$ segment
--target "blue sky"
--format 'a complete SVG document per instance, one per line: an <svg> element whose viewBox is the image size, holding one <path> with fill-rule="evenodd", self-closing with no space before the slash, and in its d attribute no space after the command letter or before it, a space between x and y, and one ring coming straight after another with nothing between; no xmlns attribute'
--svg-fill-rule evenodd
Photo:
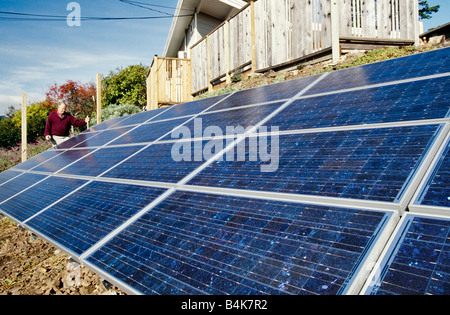
<svg viewBox="0 0 450 315"><path fill-rule="evenodd" d="M45 93L53 83L62 84L68 80L87 82L96 82L96 73L107 75L118 67L124 67L141 63L150 66L155 54L162 55L172 20L171 18L143 20L103 21L81 21L81 26L69 27L64 17L58 21L29 21L6 19L4 14L0 14L0 97L0 115L5 113L10 104L20 109L21 93L27 93L29 103L43 100ZM164 16L164 14L130 5L117 0L78 0L82 17L135 17ZM70 0L0 0L0 11L62 16L67 17L73 10L66 10ZM167 6L173 8L177 6L177 0L137 0L141 2ZM175 9L153 7L157 10L174 14ZM24 16L11 16L16 19Z"/></svg>
<svg viewBox="0 0 450 315"><path fill-rule="evenodd" d="M29 103L43 100L45 93L53 83L62 84L68 80L87 82L95 82L97 72L106 75L117 68L141 63L149 66L155 54L162 55L170 27L172 18L141 20L103 21L82 21L80 27L70 27L64 18L58 21L36 21L12 20L24 16L12 16L6 20L4 14L0 14L0 115L4 114L10 105L20 108L22 93L27 93ZM82 17L133 17L164 16L164 14L128 4L118 0L78 0ZM66 16L72 12L67 10L67 6L72 0L0 0L0 11L48 15ZM424 20L424 30L450 22L450 1L446 0L435 1L429 0L430 5L441 4L441 9L431 20ZM135 0L141 3L170 7L171 8L152 7L153 9L173 14L178 0Z"/></svg>

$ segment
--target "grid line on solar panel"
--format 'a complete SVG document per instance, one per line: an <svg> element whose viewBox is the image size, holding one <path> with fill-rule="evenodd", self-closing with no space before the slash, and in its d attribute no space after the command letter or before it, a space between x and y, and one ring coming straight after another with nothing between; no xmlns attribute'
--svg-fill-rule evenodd
<svg viewBox="0 0 450 315"><path fill-rule="evenodd" d="M170 107L170 109L157 117L157 120L162 120L180 117L196 115L202 113L211 108L213 108L218 104L222 102L232 95L233 93L227 94L219 96L197 100L191 102L179 104Z"/></svg>
<svg viewBox="0 0 450 315"><path fill-rule="evenodd" d="M133 144L146 143L150 143L156 141L172 131L174 129L181 125L187 124L186 123L193 118L191 117L184 118L178 118L169 120L165 120L148 123L139 125L138 127L109 143L107 144L112 146L117 145L135 143Z"/></svg>
<svg viewBox="0 0 450 315"><path fill-rule="evenodd" d="M235 294L244 293L267 293L281 291L288 293L296 293L301 290L306 294L314 282L313 277L333 277L333 284L327 284L335 290L339 290L337 283L343 283L352 266L343 267L354 259L372 236L374 226L380 222L381 213L314 206L296 205L281 202L250 200L252 199L209 196L208 200L202 200L203 194L188 194L181 192L166 199L140 219L141 223L136 223L106 245L112 251L123 251L128 245L134 249L116 259L129 259L130 266L122 265L126 269L139 262L147 269L148 277L156 274L166 279L177 277L176 282L187 282L198 289L189 293ZM298 284L286 284L289 272L299 277L302 273L305 278L302 289ZM92 257L108 253L103 248L87 259L92 263L102 265L102 260ZM216 286L225 286L221 290L203 282L207 277L204 272L211 273ZM192 272L193 276L182 276L179 268ZM152 258L143 264L141 258L147 253ZM198 263L206 263L206 271L199 268ZM267 272L271 270L277 274L272 275L265 273L261 268ZM150 293L169 293L155 290ZM332 221L339 218L334 228ZM320 267L310 267L320 262ZM247 208L252 208L246 213L242 212ZM256 209L258 214L250 215ZM165 260L173 265L165 265ZM157 276L152 280L160 280ZM224 209L223 204L229 205Z"/></svg>
<svg viewBox="0 0 450 315"><path fill-rule="evenodd" d="M137 127L133 126L125 126L127 127L113 128L104 130L89 138L73 146L73 148L98 147L105 145L117 139L122 137Z"/></svg>
<svg viewBox="0 0 450 315"><path fill-rule="evenodd" d="M0 203L0 209L18 221L23 222L46 208L72 192L87 182L82 180L65 178L49 177L26 190L4 202Z"/></svg>
<svg viewBox="0 0 450 315"><path fill-rule="evenodd" d="M305 96L295 101L274 117L266 124L270 125L279 126L280 130L291 130L339 126L369 124L443 118L447 118L449 113L447 100L450 89L450 76L426 80L409 83L398 84L374 88L362 89L357 91L337 93L318 96Z"/></svg>
<svg viewBox="0 0 450 315"><path fill-rule="evenodd" d="M344 69L332 72L328 78L307 92L307 94L312 94L341 89L387 82L395 80L414 78L450 72L450 47L440 49L414 55L378 62L360 66Z"/></svg>
<svg viewBox="0 0 450 315"><path fill-rule="evenodd" d="M26 171L35 169L38 166L47 162L60 155L62 151L58 151L51 149L48 150L43 152L35 156L30 159L28 159L24 162L21 163L11 168L11 170L21 170Z"/></svg>
<svg viewBox="0 0 450 315"><path fill-rule="evenodd" d="M129 126L133 126L141 124L152 121L169 109L170 108L159 108L150 111L146 111L128 116L129 118L125 120L119 122L113 126L114 128L121 127Z"/></svg>
<svg viewBox="0 0 450 315"><path fill-rule="evenodd" d="M313 194L334 197L364 199L393 202L400 198L399 193L410 174L416 170L433 141L440 131L441 126L425 126L404 127L356 130L333 132L287 135L280 136L278 169L270 173L261 172L261 161L251 161L249 157L249 141L246 141L246 160L241 162L236 157L237 151L232 161L225 158L211 163L190 179L188 184L193 185L293 193L300 194Z"/></svg>
<svg viewBox="0 0 450 315"><path fill-rule="evenodd" d="M408 214L404 219L402 224L399 229L396 239L391 246L385 256L385 260L380 267L383 269L366 289L366 294L389 295L395 294L408 295L428 294L446 295L450 293L450 271L448 261L450 252L449 247L450 219L442 217L432 217L413 215Z"/></svg>
<svg viewBox="0 0 450 315"><path fill-rule="evenodd" d="M180 163L174 160L172 155L173 143L164 143L162 144L155 144L146 146L135 154L124 160L119 164L112 168L107 172L101 175L101 177L119 178L137 180L155 181L175 183L177 182L197 168L205 162L193 160ZM197 141L193 143L194 151L197 146L201 146L202 141Z"/></svg>
<svg viewBox="0 0 450 315"><path fill-rule="evenodd" d="M80 255L131 217L143 209L166 190L165 189L116 183L96 182L92 181L79 188L76 192L67 196L35 216L25 222L26 226L47 237L72 252Z"/></svg>
<svg viewBox="0 0 450 315"><path fill-rule="evenodd" d="M16 170L14 170L8 169L10 170L6 170L0 173L0 186L1 186L9 181L14 178L22 174L23 173Z"/></svg>
<svg viewBox="0 0 450 315"><path fill-rule="evenodd" d="M30 169L30 171L46 172L51 173L55 173L77 161L95 151L91 149L81 149L79 150L68 150L61 152L55 152L56 155L52 158Z"/></svg>
<svg viewBox="0 0 450 315"><path fill-rule="evenodd" d="M285 104L285 102L276 102L272 103L254 106L241 107L236 109L232 109L213 112L204 113L187 122L179 128L174 129L172 133L161 139L162 141L173 140L179 131L184 138L193 138L213 136L213 137L218 138L225 136L232 130L234 134L247 132L252 127L257 125L275 111Z"/></svg>
<svg viewBox="0 0 450 315"><path fill-rule="evenodd" d="M312 84L319 81L328 74L326 73L298 79L291 80L265 86L239 91L232 94L227 100L227 102L223 102L209 109L208 111L214 111L222 109L227 109L240 106L273 101L287 100L294 97L298 97L298 92L305 91L310 88Z"/></svg>
<svg viewBox="0 0 450 315"><path fill-rule="evenodd" d="M144 146L127 146L125 147L120 147L112 148L106 147L100 148L62 169L57 172L61 174L75 175L98 176L109 170L127 158L144 148Z"/></svg>
<svg viewBox="0 0 450 315"><path fill-rule="evenodd" d="M449 153L450 149L450 131L449 135L444 143L442 152L436 157L436 161L432 167L429 176L425 180L422 187L417 196L416 201L414 201L414 205L420 205L436 207L450 208L450 190L449 186L450 180L450 157Z"/></svg>
<svg viewBox="0 0 450 315"><path fill-rule="evenodd" d="M24 190L28 189L37 183L40 182L48 176L44 175L27 173L23 173L19 176L15 177L7 182L0 186L0 205L11 198Z"/></svg>

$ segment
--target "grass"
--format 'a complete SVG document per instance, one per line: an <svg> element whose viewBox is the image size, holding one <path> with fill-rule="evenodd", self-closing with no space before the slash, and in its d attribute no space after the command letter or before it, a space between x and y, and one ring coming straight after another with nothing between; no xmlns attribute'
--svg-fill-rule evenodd
<svg viewBox="0 0 450 315"><path fill-rule="evenodd" d="M313 75L326 72L348 68L390 59L427 51L438 48L433 46L421 46L417 47L413 46L406 46L398 48L392 47L384 48L368 51L363 55L351 61L344 61L335 65L324 66L323 68L310 72L308 72L304 75ZM226 87L209 91L199 96L198 99L202 99L233 92L241 90L240 84L243 80L237 80ZM269 84L285 81L288 76L284 73L279 73L277 77ZM297 70L302 70L307 67L302 64L297 67ZM256 79L251 78L245 80L257 80L257 76Z"/></svg>
<svg viewBox="0 0 450 315"><path fill-rule="evenodd" d="M349 63L344 63L340 65L334 66L329 66L324 69L323 72L329 72L334 70L338 70L372 63L405 56L417 53L432 50L437 48L432 46L425 47L421 46L419 47L411 46L399 47L401 48L392 47L384 48L373 50L367 52L362 56Z"/></svg>

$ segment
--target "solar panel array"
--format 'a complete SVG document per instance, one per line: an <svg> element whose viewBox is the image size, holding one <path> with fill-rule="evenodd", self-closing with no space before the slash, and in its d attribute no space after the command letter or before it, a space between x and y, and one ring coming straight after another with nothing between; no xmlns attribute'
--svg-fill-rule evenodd
<svg viewBox="0 0 450 315"><path fill-rule="evenodd" d="M0 211L37 235L47 240L128 293L143 294L449 294L449 265L450 191L449 136L450 48L415 55L303 78L109 120L11 169L0 174Z"/></svg>

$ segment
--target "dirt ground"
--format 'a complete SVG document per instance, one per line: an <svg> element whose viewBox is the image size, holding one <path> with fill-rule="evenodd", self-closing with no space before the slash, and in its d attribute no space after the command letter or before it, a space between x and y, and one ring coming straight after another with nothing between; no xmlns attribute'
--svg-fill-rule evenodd
<svg viewBox="0 0 450 315"><path fill-rule="evenodd" d="M4 218L0 218L0 295L125 295L122 291L115 287L105 288L99 276L82 266L71 263L66 255L41 239L34 239L30 232L19 229L11 220ZM245 89L314 74L327 67L336 67L328 62L312 65L306 65L290 71L278 72L271 71L262 75L250 76L235 84L238 89ZM353 52L346 55L341 59L340 64L351 63L365 52ZM448 42L442 46L450 46Z"/></svg>
<svg viewBox="0 0 450 315"><path fill-rule="evenodd" d="M30 232L21 229L9 219L3 218L0 222L0 295L124 295L122 291L115 287L105 288L98 276L86 268L71 262L66 255L46 242L40 239L34 239Z"/></svg>

